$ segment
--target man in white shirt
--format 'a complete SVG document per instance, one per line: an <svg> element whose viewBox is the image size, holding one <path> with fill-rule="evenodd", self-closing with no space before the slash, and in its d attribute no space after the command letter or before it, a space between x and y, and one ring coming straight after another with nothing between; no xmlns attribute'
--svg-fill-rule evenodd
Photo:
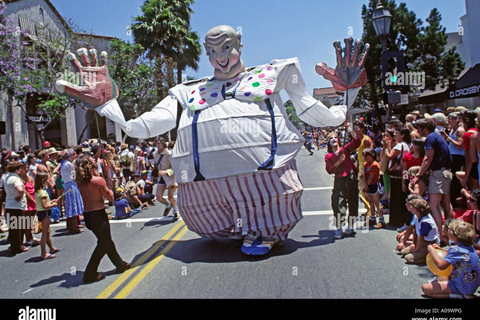
<svg viewBox="0 0 480 320"><path fill-rule="evenodd" d="M24 231L28 226L24 225L27 223L27 219L24 219L24 212L27 208L27 203L24 184L19 175L23 166L22 162L16 161L12 161L7 165L8 174L5 179L4 186L6 194L5 205L6 216L9 227L9 233L8 240L11 246L10 249L11 254L16 254L29 250L23 245Z"/></svg>
<svg viewBox="0 0 480 320"><path fill-rule="evenodd" d="M214 239L233 236L246 236L242 249L244 253L258 255L267 253L275 243L285 239L290 231L302 218L300 200L303 188L298 177L294 158L303 146L304 138L288 119L280 94L282 90L286 91L293 103L300 119L315 127L338 126L345 122L347 106L343 105L327 107L308 94L297 59L274 60L270 63L246 69L240 57L242 49L241 36L230 26L218 26L207 32L204 45L214 70L214 77L182 84L170 89L169 95L151 110L134 119L126 121L116 99L118 92L105 67L98 67L97 82L94 86L76 87L62 80L56 82L57 92L73 95L96 109L99 114L119 124L129 136L140 138L154 137L173 129L177 124L177 104L183 105L184 110L180 116L175 147L171 159L173 170L177 176L178 188L178 205L182 216L189 229L204 237ZM337 53L337 69L333 70L321 62L316 67L316 71L332 83L337 90L346 91L350 107L366 79L364 65L369 45L361 52L361 42L347 38L344 58L339 43L334 43ZM84 65L90 64L86 48L78 51ZM81 73L84 68L71 53L69 58ZM89 52L96 62L96 54L93 50ZM349 90L345 90L347 78ZM103 79L104 85L98 86Z"/></svg>
<svg viewBox="0 0 480 320"><path fill-rule="evenodd" d="M162 138L155 140L156 150L154 154L153 153L154 159L153 171L158 172L158 182L156 192L156 199L165 206L163 215L167 217L173 207L174 220L178 220L180 218L176 199L174 197L175 188L177 184L176 182L176 178L172 169L171 159L172 153L167 147L167 142ZM167 199L162 198L166 189L167 191Z"/></svg>
<svg viewBox="0 0 480 320"><path fill-rule="evenodd" d="M129 149L127 144L122 144L121 147L121 151L119 155L120 164L122 167L122 173L125 180L125 184L129 181L132 174L134 173L133 170L134 155Z"/></svg>

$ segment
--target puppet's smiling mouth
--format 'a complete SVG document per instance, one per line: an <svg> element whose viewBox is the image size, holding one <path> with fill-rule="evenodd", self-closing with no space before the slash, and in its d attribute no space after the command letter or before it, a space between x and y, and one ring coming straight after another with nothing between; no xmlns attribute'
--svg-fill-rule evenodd
<svg viewBox="0 0 480 320"><path fill-rule="evenodd" d="M229 62L229 59L227 59L227 60L223 62L223 63L217 60L218 65L223 68L227 67Z"/></svg>

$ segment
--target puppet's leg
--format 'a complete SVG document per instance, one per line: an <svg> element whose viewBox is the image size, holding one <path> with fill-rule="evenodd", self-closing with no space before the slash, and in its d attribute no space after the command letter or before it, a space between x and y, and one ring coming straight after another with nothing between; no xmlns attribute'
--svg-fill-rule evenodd
<svg viewBox="0 0 480 320"><path fill-rule="evenodd" d="M269 251L274 244L287 238L288 234L302 218L300 200L303 191L303 187L298 177L294 160L282 168L239 175L224 178L179 184L178 193L178 205L183 219L190 230L205 238L217 239L243 235L246 241L242 247L242 251L248 254L264 254Z"/></svg>
<svg viewBox="0 0 480 320"><path fill-rule="evenodd" d="M270 251L275 243L283 243L289 233L302 218L301 203L301 196L303 192L303 187L297 173L294 160L284 167L267 171L259 171L247 176L242 176L234 181L228 181L232 187L236 185L236 192L231 193L232 199L235 203L234 207L243 224L243 232L247 233L241 249L245 254L254 255L263 255Z"/></svg>
<svg viewBox="0 0 480 320"><path fill-rule="evenodd" d="M226 238L241 234L235 227L234 211L224 195L223 184L223 179L213 179L195 182L183 183L179 183L177 192L178 196L177 204L182 218L190 231L194 232L203 238L212 239L217 239Z"/></svg>

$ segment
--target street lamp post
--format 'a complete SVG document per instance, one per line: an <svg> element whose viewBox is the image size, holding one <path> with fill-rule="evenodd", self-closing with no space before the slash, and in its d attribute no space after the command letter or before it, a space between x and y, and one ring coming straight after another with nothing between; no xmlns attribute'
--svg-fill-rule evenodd
<svg viewBox="0 0 480 320"><path fill-rule="evenodd" d="M387 36L389 35L392 17L392 16L388 9L380 5L373 11L372 18L372 23L374 27L377 36L381 38L382 44L382 56L388 51L387 44ZM387 119L390 120L391 116L391 111L389 106L387 103ZM383 69L382 74L383 76ZM382 82L383 84L383 77Z"/></svg>
<svg viewBox="0 0 480 320"><path fill-rule="evenodd" d="M388 9L382 6L378 6L373 12L372 18L372 22L377 36L381 38L382 44L382 53L388 51L386 41L388 35L389 35L392 17L392 16Z"/></svg>

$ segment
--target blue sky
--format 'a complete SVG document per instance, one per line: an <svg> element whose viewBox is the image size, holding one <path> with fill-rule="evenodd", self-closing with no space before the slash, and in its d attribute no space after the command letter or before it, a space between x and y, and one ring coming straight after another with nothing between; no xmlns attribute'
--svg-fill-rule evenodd
<svg viewBox="0 0 480 320"><path fill-rule="evenodd" d="M320 60L332 67L336 66L333 45L334 41L343 39L351 34L354 38L360 38L362 33L361 8L363 4L368 5L368 0L246 0L239 1L227 0L197 0L193 6L194 14L191 19L192 29L198 33L202 40L208 30L217 25L226 24L242 30L242 41L244 45L242 56L246 66L250 66L267 63L274 59L290 58L295 57L299 59L303 75L307 84L308 91L313 94L313 88L332 86L315 72L314 67ZM86 0L80 1L50 0L63 17L72 19L78 26L86 31L101 35L114 36L133 43L133 38L127 34L127 28L131 23L133 17L141 14L140 8L144 0ZM418 18L425 22L432 8L436 7L442 16L442 24L448 32L457 32L461 17L465 14L465 0L397 0L396 3L406 3L408 9L415 12ZM186 74L196 78L213 75L213 71L207 57L203 52L198 72L187 70Z"/></svg>

